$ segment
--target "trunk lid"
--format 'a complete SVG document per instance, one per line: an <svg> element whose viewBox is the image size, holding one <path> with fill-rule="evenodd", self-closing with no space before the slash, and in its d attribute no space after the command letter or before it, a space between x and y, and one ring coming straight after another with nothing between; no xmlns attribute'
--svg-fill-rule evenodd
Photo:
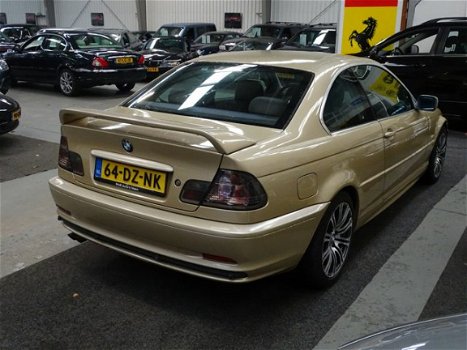
<svg viewBox="0 0 467 350"><path fill-rule="evenodd" d="M177 115L143 111L119 106L105 111L88 109L68 109L60 111L60 118L62 125L62 133L67 139L69 151L79 154L83 162L84 176L73 174L73 182L114 196L157 206L162 206L185 211L193 211L197 209L197 205L181 202L180 196L183 186L188 180L193 179L211 182L220 166L223 156L254 145L260 139L276 134L278 130L254 127L236 128L229 124L215 121Z"/></svg>

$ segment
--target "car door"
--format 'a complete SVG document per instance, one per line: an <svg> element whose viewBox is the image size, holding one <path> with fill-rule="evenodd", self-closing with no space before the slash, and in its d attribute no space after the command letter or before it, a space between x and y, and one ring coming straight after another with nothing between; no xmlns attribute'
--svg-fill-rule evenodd
<svg viewBox="0 0 467 350"><path fill-rule="evenodd" d="M425 93L430 93L436 83L431 78L431 71L434 64L434 57L437 39L441 31L438 27L432 27L408 31L403 33L376 46L370 56L383 64L399 77L415 96Z"/></svg>
<svg viewBox="0 0 467 350"><path fill-rule="evenodd" d="M345 148L345 160L340 167L347 167L351 164L348 178L354 177L358 180L359 202L359 217L364 221L376 214L383 204L384 178L384 158L385 152L382 128L376 119L365 93L354 73L354 68L344 70L334 80L327 96L322 115L322 121L331 134L335 145Z"/></svg>
<svg viewBox="0 0 467 350"><path fill-rule="evenodd" d="M40 56L43 63L42 69L43 69L42 78L44 81L55 82L58 78L58 69L61 64L65 61L65 50L67 46L65 39L55 35L51 35L46 37L42 44L42 49L43 51Z"/></svg>
<svg viewBox="0 0 467 350"><path fill-rule="evenodd" d="M424 169L428 151L427 146L430 142L429 121L423 112L415 109L413 99L410 93L393 74L379 67L369 65L359 71L359 78L377 118L382 127L384 142L384 161L385 165L384 188L384 201L390 201L415 180L416 180Z"/></svg>
<svg viewBox="0 0 467 350"><path fill-rule="evenodd" d="M7 62L11 70L12 76L15 80L38 81L42 81L43 71L43 63L41 58L42 52L42 44L45 39L45 36L41 35L32 38L28 41L17 51L6 56Z"/></svg>
<svg viewBox="0 0 467 350"><path fill-rule="evenodd" d="M430 80L434 82L431 85L432 91L428 92L438 97L440 108L445 115L467 118L467 25L463 26L454 26L444 28L445 32L437 48L436 54L433 59L433 65Z"/></svg>

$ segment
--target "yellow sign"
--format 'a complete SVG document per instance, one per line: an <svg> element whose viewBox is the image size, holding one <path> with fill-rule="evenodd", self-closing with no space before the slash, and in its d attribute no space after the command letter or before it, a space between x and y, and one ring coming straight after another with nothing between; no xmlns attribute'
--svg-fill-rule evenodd
<svg viewBox="0 0 467 350"><path fill-rule="evenodd" d="M396 32L396 28L398 12L398 0L345 0L341 18L342 24L341 48L340 52L344 54L354 54L362 52L367 53L372 46Z"/></svg>

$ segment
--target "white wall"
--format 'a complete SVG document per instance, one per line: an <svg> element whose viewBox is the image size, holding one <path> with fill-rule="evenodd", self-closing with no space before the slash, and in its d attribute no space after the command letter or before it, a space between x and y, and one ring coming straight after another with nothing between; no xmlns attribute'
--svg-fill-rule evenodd
<svg viewBox="0 0 467 350"><path fill-rule="evenodd" d="M413 25L419 24L431 19L442 17L467 17L467 0L422 0L415 8L415 12L414 16Z"/></svg>
<svg viewBox="0 0 467 350"><path fill-rule="evenodd" d="M45 10L43 0L0 0L0 12L6 13L7 19L7 23L11 24L20 23L26 23L26 13L32 13L45 15Z"/></svg>
<svg viewBox="0 0 467 350"><path fill-rule="evenodd" d="M237 31L244 31L254 24L258 23L262 23L262 0L147 0L147 24L148 30L155 30L164 24L180 22L209 22L215 23L218 30L224 30L224 14L227 12L242 13L242 28Z"/></svg>
<svg viewBox="0 0 467 350"><path fill-rule="evenodd" d="M136 3L134 0L55 0L55 15L57 27L70 27L87 28L92 27L91 22L91 13L95 12L104 14L104 27L111 28L125 28L131 30L138 30L138 25Z"/></svg>
<svg viewBox="0 0 467 350"><path fill-rule="evenodd" d="M340 0L271 0L271 20L276 21L293 22L308 23L312 22L312 24L321 23L337 23L339 16L339 10Z"/></svg>

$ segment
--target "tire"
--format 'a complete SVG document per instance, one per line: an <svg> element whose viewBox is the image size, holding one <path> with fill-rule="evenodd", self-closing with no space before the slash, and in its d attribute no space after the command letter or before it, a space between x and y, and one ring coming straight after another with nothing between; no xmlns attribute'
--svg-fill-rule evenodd
<svg viewBox="0 0 467 350"><path fill-rule="evenodd" d="M66 96L73 96L77 94L79 90L79 87L75 77L73 73L68 69L64 69L60 71L58 82L58 87L61 93Z"/></svg>
<svg viewBox="0 0 467 350"><path fill-rule="evenodd" d="M117 83L119 84L115 84L118 89L123 92L128 92L132 90L134 88L135 84L136 83Z"/></svg>
<svg viewBox="0 0 467 350"><path fill-rule="evenodd" d="M446 126L443 126L439 133L432 151L430 155L428 168L424 174L423 178L424 182L428 184L432 184L436 183L439 179L441 175L443 169L446 153L448 132Z"/></svg>
<svg viewBox="0 0 467 350"><path fill-rule="evenodd" d="M312 240L300 263L299 269L301 273L301 278L305 278L305 283L315 288L321 289L331 286L339 277L348 258L351 245L351 241L355 223L355 217L354 205L350 195L345 192L341 192L332 200L316 231Z"/></svg>

